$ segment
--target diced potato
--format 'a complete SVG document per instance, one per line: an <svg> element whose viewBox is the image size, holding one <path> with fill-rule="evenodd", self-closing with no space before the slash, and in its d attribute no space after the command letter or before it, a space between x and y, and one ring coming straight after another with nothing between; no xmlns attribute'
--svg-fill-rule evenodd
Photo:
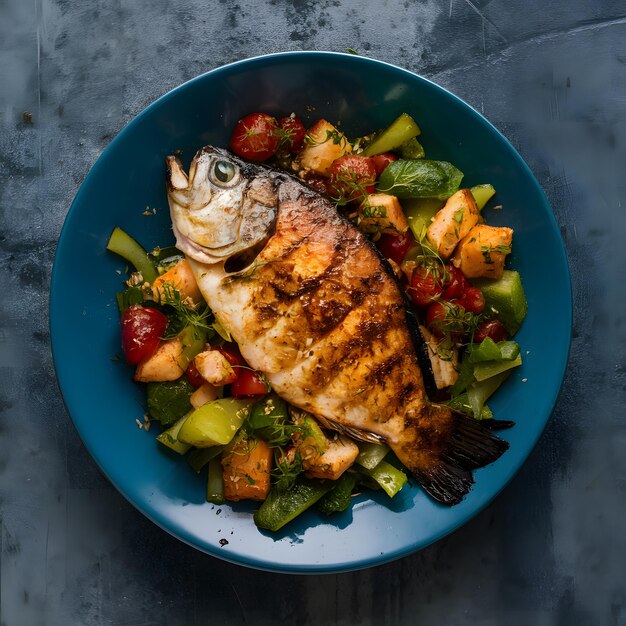
<svg viewBox="0 0 626 626"><path fill-rule="evenodd" d="M273 454L272 450L266 442L262 440L241 438L235 440L225 451L222 457L224 492L225 499L231 501L238 501L243 499L260 500L265 500L270 490L270 473L272 468Z"/></svg>
<svg viewBox="0 0 626 626"><path fill-rule="evenodd" d="M182 299L189 297L195 302L199 302L201 298L200 290L194 276L190 265L186 259L183 259L174 266L155 280L152 286L153 297L157 302L163 300L163 293L164 285L169 285L180 292Z"/></svg>
<svg viewBox="0 0 626 626"><path fill-rule="evenodd" d="M190 402L194 409L196 409L211 401L216 400L219 396L219 388L209 383L205 383L194 391L190 397Z"/></svg>
<svg viewBox="0 0 626 626"><path fill-rule="evenodd" d="M442 359L437 352L437 338L432 335L426 327L420 325L420 330L427 345L434 379L437 389L443 389L455 384L458 378L458 351L455 347L452 351L452 358L448 360Z"/></svg>
<svg viewBox="0 0 626 626"><path fill-rule="evenodd" d="M452 261L455 266L461 270L466 277L471 278L483 277L497 279L502 278L506 255L510 253L513 234L513 229L506 227L495 227L482 224L474 226L459 244Z"/></svg>
<svg viewBox="0 0 626 626"><path fill-rule="evenodd" d="M236 374L232 366L223 354L216 350L208 350L198 354L194 359L195 366L201 376L211 385L220 386L231 383L235 380Z"/></svg>
<svg viewBox="0 0 626 626"><path fill-rule="evenodd" d="M302 168L324 176L328 176L328 169L334 160L351 151L351 146L346 137L334 126L322 118L308 130L305 140L305 146L299 157L299 163Z"/></svg>
<svg viewBox="0 0 626 626"><path fill-rule="evenodd" d="M179 338L175 338L163 343L151 357L139 363L134 376L134 380L138 382L163 382L177 380L184 372L184 368L185 358L183 354L183 343Z"/></svg>
<svg viewBox="0 0 626 626"><path fill-rule="evenodd" d="M365 232L375 233L380 232L387 232L393 234L407 231L409 226L408 222L397 197L392 195L378 193L368 195L361 204L358 210L359 214L358 226Z"/></svg>
<svg viewBox="0 0 626 626"><path fill-rule="evenodd" d="M344 436L337 436L337 438L331 441L326 451L322 454L307 460L303 459L307 477L324 479L337 480L354 462L359 453L359 448L352 440Z"/></svg>
<svg viewBox="0 0 626 626"><path fill-rule="evenodd" d="M468 234L471 229L477 224L479 217L479 212L473 196L469 189L462 189L451 196L442 209L437 212L426 233L428 239L442 258L447 259L453 252L459 241Z"/></svg>

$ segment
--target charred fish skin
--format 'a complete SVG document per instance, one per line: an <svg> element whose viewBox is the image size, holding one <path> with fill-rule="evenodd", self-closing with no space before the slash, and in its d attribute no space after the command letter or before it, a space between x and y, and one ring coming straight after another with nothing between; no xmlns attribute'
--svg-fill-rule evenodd
<svg viewBox="0 0 626 626"><path fill-rule="evenodd" d="M238 344L245 359L254 368L264 373L278 395L293 405L317 416L324 424L362 438L384 440L430 496L445 505L456 504L471 490L473 470L495 461L509 446L477 422L429 401L407 312L405 297L375 247L355 226L339 215L334 204L298 180L267 167L247 164L224 151L208 146L199 151L191 165L186 189L181 165L168 160L168 199L178 246L185 252L207 303ZM203 231L223 218L228 225L220 235L219 246L211 247L214 236ZM232 272L231 259L248 251L248 266ZM229 178L220 188L218 168L229 170ZM264 190L262 202L258 200L258 189Z"/></svg>

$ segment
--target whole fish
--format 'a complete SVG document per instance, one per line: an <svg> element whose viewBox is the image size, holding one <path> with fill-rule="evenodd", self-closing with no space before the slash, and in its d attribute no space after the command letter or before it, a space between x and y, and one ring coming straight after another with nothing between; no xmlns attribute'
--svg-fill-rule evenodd
<svg viewBox="0 0 626 626"><path fill-rule="evenodd" d="M202 293L219 322L230 332L248 363L266 376L275 392L288 402L315 415L322 425L364 440L386 442L431 497L445 504L457 504L472 487L472 470L493 462L509 447L475 420L429 401L418 360L419 336L403 295L389 267L366 236L340 215L330 201L287 173L240 160L224 150L208 146L196 153L187 176L178 157L167 156L167 192L177 246L188 258Z"/></svg>

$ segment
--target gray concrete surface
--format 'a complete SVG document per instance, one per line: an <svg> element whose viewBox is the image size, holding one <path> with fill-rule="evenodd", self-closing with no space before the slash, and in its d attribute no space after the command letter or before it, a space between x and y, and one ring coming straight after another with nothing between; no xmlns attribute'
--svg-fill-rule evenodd
<svg viewBox="0 0 626 626"><path fill-rule="evenodd" d="M317 0L219 0L136 0L1 0L0 15L0 625L32 625L359 624L536 625L595 624L626 625L626 286L626 215L626 6L622 0ZM492 505L459 531L416 555L367 571L333 576L295 577L249 571L205 556L175 540L140 515L104 479L82 446L61 401L50 357L47 308L50 271L57 238L71 200L94 161L124 124L158 96L193 76L230 61L267 52L301 49L344 50L348 47L420 73L458 94L486 115L517 147L545 189L559 222L571 264L575 302L575 323L570 366L552 422L522 471Z"/></svg>

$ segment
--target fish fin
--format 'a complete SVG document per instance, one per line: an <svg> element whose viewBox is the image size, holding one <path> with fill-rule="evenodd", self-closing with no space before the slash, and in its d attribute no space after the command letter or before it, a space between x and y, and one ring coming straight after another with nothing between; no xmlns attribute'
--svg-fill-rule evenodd
<svg viewBox="0 0 626 626"><path fill-rule="evenodd" d="M425 491L434 499L442 504L451 505L458 504L470 490L473 483L472 470L488 465L498 459L508 448L509 444L482 426L479 421L458 412L451 412L449 431L444 441L438 446L438 450L430 450L423 454L411 454L410 450L400 450L399 458L408 468ZM434 417L444 411L448 412L449 408L431 404L430 410Z"/></svg>
<svg viewBox="0 0 626 626"><path fill-rule="evenodd" d="M315 418L323 428L336 431L340 433L361 441L380 444L385 442L385 438L375 433L370 432L347 426L333 420L316 415Z"/></svg>
<svg viewBox="0 0 626 626"><path fill-rule="evenodd" d="M451 506L459 503L470 490L474 482L471 472L460 467L440 459L427 469L415 470L411 471L420 485L433 499L443 504Z"/></svg>

